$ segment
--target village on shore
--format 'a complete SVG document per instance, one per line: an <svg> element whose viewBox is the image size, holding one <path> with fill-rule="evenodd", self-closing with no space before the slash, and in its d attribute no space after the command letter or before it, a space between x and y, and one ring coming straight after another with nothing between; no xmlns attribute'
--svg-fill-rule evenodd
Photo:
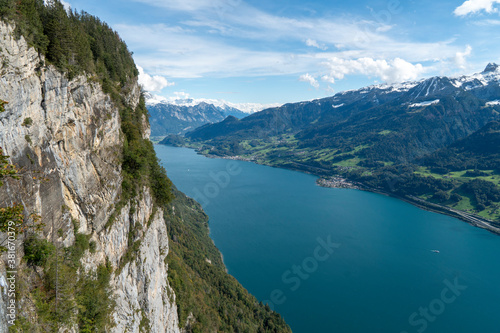
<svg viewBox="0 0 500 333"><path fill-rule="evenodd" d="M338 177L330 177L328 178L320 178L316 180L317 185L324 187L333 188L358 189L361 189L361 186L358 184L350 181L344 178Z"/></svg>

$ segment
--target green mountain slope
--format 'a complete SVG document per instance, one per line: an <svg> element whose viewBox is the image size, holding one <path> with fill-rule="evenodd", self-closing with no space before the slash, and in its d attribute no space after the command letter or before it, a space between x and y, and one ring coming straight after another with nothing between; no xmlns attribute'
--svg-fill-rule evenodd
<svg viewBox="0 0 500 333"><path fill-rule="evenodd" d="M203 153L219 156L231 156L259 163L303 171L326 177L340 176L359 183L367 189L389 193L409 200L413 197L426 202L476 214L492 220L499 220L499 201L495 193L499 183L497 162L498 146L494 133L497 122L500 118L500 69L496 64L489 64L482 73L455 78L439 77L391 86L376 86L341 93L325 99L285 105L279 108L265 110L240 120L229 118L219 123L204 126L186 134L186 138L167 137L165 144L182 144L197 148ZM484 173L473 172L478 168L485 169Z"/></svg>
<svg viewBox="0 0 500 333"><path fill-rule="evenodd" d="M471 169L480 170L493 170L497 173L500 173L500 122L491 122L481 129L467 138L458 141L446 148L438 151L420 160L418 164L429 167L432 171L443 174L453 172Z"/></svg>
<svg viewBox="0 0 500 333"><path fill-rule="evenodd" d="M439 79L441 88L425 96L413 97L417 90L423 89L428 85L437 83L423 82L405 92L389 92L375 88L350 93L320 100L286 105L280 108L266 110L240 120L231 118L217 124L204 126L185 135L192 140L209 142L217 148L222 148L235 141L260 140L269 142L269 138L275 138L280 141L292 134L295 140L293 147L299 149L317 150L330 149L332 158L339 157L345 153L349 153L367 162L410 162L419 157L435 151L469 135L491 121L499 118L500 106L486 104L487 100L483 99L486 89L467 90L456 88L446 79ZM497 92L489 94L488 99L499 97ZM231 154L235 152L226 149L224 153ZM324 167L330 166L327 162Z"/></svg>

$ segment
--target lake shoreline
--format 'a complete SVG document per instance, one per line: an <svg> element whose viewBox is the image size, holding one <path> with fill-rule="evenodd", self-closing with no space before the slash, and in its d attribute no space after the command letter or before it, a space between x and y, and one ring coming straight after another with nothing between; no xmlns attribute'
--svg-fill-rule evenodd
<svg viewBox="0 0 500 333"><path fill-rule="evenodd" d="M195 148L189 147L185 147L195 150L199 154L209 158L215 158L231 160L235 160L254 163L256 164L296 171L313 175L317 177L316 185L327 188L338 188L360 190L384 195L398 199L411 204L421 209L432 212L456 218L473 226L487 230L497 235L500 235L500 224L498 223L473 214L457 210L444 206L428 202L419 198L412 196L401 196L394 193L384 191L380 189L370 187L365 184L357 182L353 182L343 177L324 177L324 172L332 172L329 170L317 168L319 172L315 173L295 166L286 164L276 166L263 163L247 158L236 156L217 156L208 154L204 154Z"/></svg>
<svg viewBox="0 0 500 333"><path fill-rule="evenodd" d="M411 196L401 196L396 194L383 191L376 189L366 188L359 189L361 190L384 195L406 202L424 210L448 216L458 219L471 225L479 228L487 230L497 235L500 235L500 226L497 227L498 224L493 221L488 220L473 214L457 210L444 206L428 202L419 198Z"/></svg>

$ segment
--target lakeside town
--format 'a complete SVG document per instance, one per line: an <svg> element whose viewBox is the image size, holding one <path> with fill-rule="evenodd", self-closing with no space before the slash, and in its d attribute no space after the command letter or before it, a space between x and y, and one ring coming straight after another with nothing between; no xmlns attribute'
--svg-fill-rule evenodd
<svg viewBox="0 0 500 333"><path fill-rule="evenodd" d="M361 189L361 186L348 180L344 178L338 177L331 177L329 178L320 178L316 180L317 185L322 186L320 187L335 188L356 189Z"/></svg>

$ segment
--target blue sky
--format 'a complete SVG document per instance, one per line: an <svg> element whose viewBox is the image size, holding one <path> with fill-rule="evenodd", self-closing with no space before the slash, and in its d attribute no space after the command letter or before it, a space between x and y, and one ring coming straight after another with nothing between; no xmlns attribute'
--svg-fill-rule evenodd
<svg viewBox="0 0 500 333"><path fill-rule="evenodd" d="M101 18L116 30L134 53L135 62L143 69L141 80L146 88L158 95L167 97L188 95L194 98L222 99L235 103L286 103L325 97L341 91L378 83L407 81L437 75L457 75L481 71L488 62L500 62L500 0L436 1L370 0L330 1L312 0L253 0L66 0L74 9L86 11Z"/></svg>

